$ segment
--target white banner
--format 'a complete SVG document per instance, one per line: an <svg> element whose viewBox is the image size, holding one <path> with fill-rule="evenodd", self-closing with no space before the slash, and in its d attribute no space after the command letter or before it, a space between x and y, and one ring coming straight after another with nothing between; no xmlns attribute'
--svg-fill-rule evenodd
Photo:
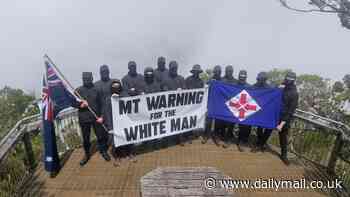
<svg viewBox="0 0 350 197"><path fill-rule="evenodd" d="M112 106L114 143L116 147L131 144L157 139L168 136L175 135L197 129L204 128L206 116L208 96L208 88L201 88L203 89L184 90L172 91L129 97L120 98L112 95Z"/></svg>

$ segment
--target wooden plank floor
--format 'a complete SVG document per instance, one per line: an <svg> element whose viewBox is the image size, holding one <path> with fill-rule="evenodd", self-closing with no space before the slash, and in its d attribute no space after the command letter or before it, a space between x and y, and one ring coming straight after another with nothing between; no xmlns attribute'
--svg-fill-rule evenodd
<svg viewBox="0 0 350 197"><path fill-rule="evenodd" d="M217 146L210 141L206 144L201 144L199 140L195 140L192 144L187 144L183 147L178 145L150 152L139 154L137 163L133 163L127 160L123 160L120 167L114 167L112 162L105 162L99 154L95 153L87 165L83 167L79 167L79 162L83 155L83 149L75 149L56 178L49 178L42 168L40 167L31 181L26 186L27 190L25 196L76 197L110 196L125 197L136 197L140 196L140 178L149 172L159 167L213 167L219 170L225 175L238 180L246 179L255 180L260 178L265 179L274 178L278 180L292 180L304 178L309 180L320 179L320 173L311 168L308 168L295 162L290 166L285 166L279 159L277 155L270 152L260 153L251 153L248 148L244 153L239 152L236 146L232 145L226 149ZM309 197L328 196L325 192L313 190L292 190L294 189L276 191L272 189L267 190L245 189L239 189L230 192L238 193L240 197L289 196L305 196Z"/></svg>

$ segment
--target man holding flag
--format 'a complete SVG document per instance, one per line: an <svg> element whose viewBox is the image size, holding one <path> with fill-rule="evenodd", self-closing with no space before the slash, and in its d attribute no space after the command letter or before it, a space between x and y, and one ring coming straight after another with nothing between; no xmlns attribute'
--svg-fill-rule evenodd
<svg viewBox="0 0 350 197"><path fill-rule="evenodd" d="M76 90L76 94L83 98L83 102L73 106L79 109L78 114L80 127L81 127L83 139L83 146L85 154L84 158L80 161L80 165L83 166L89 161L91 154L90 150L91 146L90 137L91 131L91 127L93 127L97 138L98 148L102 156L106 161L110 161L111 159L107 152L108 146L107 147L108 137L105 133L103 126L102 128L103 119L101 116L102 105L103 103L102 97L99 89L94 86L92 72L83 72L82 77L83 85Z"/></svg>
<svg viewBox="0 0 350 197"><path fill-rule="evenodd" d="M43 127L44 149L44 159L45 167L46 171L50 172L52 178L58 173L60 168L60 164L56 141L55 129L54 125L54 121L59 112L67 108L72 107L80 107L87 108L95 116L95 120L98 119L100 123L102 120L98 118L93 110L89 107L88 103L81 98L79 94L75 92L71 84L66 80L62 74L47 55L44 56L45 72L43 80L42 101L42 109Z"/></svg>

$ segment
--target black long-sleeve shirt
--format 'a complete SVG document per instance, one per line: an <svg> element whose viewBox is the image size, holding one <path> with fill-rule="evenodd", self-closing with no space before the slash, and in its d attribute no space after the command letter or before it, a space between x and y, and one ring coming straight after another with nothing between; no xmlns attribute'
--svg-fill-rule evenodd
<svg viewBox="0 0 350 197"><path fill-rule="evenodd" d="M99 118L101 116L102 102L100 94L98 90L95 86L89 87L82 86L78 88L77 87L76 91L82 98L83 99L87 101L89 106L96 114ZM77 103L74 107L78 108L78 114L79 122L81 123L92 122L96 121L96 120L95 116L91 113L87 107L85 108L80 108L79 104Z"/></svg>
<svg viewBox="0 0 350 197"><path fill-rule="evenodd" d="M298 105L298 101L299 97L296 86L294 85L290 85L292 86L287 86L283 89L282 98L282 103L281 120L286 122L290 122L293 117L293 115Z"/></svg>

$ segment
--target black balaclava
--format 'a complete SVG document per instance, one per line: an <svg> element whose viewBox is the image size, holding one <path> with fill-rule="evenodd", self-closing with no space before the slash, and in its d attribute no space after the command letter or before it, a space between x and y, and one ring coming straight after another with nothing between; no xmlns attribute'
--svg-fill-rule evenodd
<svg viewBox="0 0 350 197"><path fill-rule="evenodd" d="M228 65L227 67L226 65L225 72L225 77L229 79L232 79L233 78L233 74L234 70L232 65Z"/></svg>
<svg viewBox="0 0 350 197"><path fill-rule="evenodd" d="M152 84L154 81L154 72L153 68L149 67L147 67L146 69L145 67L144 74L144 78L146 83L148 84Z"/></svg>
<svg viewBox="0 0 350 197"><path fill-rule="evenodd" d="M296 80L296 73L292 72L288 72L285 77L283 84L287 86L287 87L290 86L294 85Z"/></svg>
<svg viewBox="0 0 350 197"><path fill-rule="evenodd" d="M213 78L217 80L220 80L221 78L221 67L222 66L218 65L214 67L213 72Z"/></svg>
<svg viewBox="0 0 350 197"><path fill-rule="evenodd" d="M174 78L178 75L177 71L178 73L178 65L176 61L171 61L169 64L169 76L173 78Z"/></svg>
<svg viewBox="0 0 350 197"><path fill-rule="evenodd" d="M128 74L133 77L137 76L137 70L136 66L137 68L136 62L132 61L131 60L128 64L128 68L129 70Z"/></svg>
<svg viewBox="0 0 350 197"><path fill-rule="evenodd" d="M121 81L115 80L113 80L111 86L111 93L114 94L120 94L122 91L122 86L120 82Z"/></svg>
<svg viewBox="0 0 350 197"><path fill-rule="evenodd" d="M82 74L83 86L89 88L91 88L93 85L93 77L92 72L83 72Z"/></svg>
<svg viewBox="0 0 350 197"><path fill-rule="evenodd" d="M258 73L256 80L257 80L257 84L260 86L262 86L266 85L266 80L267 82L268 77L266 72L262 72Z"/></svg>
<svg viewBox="0 0 350 197"><path fill-rule="evenodd" d="M159 57L157 61L158 69L158 70L163 71L166 69L165 64L166 66L166 61L164 57Z"/></svg>
<svg viewBox="0 0 350 197"><path fill-rule="evenodd" d="M200 65L199 64L195 64L197 65L194 65L191 71L192 74L194 78L199 79L200 73L202 73L203 72Z"/></svg>
<svg viewBox="0 0 350 197"><path fill-rule="evenodd" d="M102 65L100 68L100 76L102 81L109 81L110 79L110 74L109 67L106 65Z"/></svg>
<svg viewBox="0 0 350 197"><path fill-rule="evenodd" d="M245 70L241 70L239 73L238 79L240 84L245 84L247 79L247 71Z"/></svg>

